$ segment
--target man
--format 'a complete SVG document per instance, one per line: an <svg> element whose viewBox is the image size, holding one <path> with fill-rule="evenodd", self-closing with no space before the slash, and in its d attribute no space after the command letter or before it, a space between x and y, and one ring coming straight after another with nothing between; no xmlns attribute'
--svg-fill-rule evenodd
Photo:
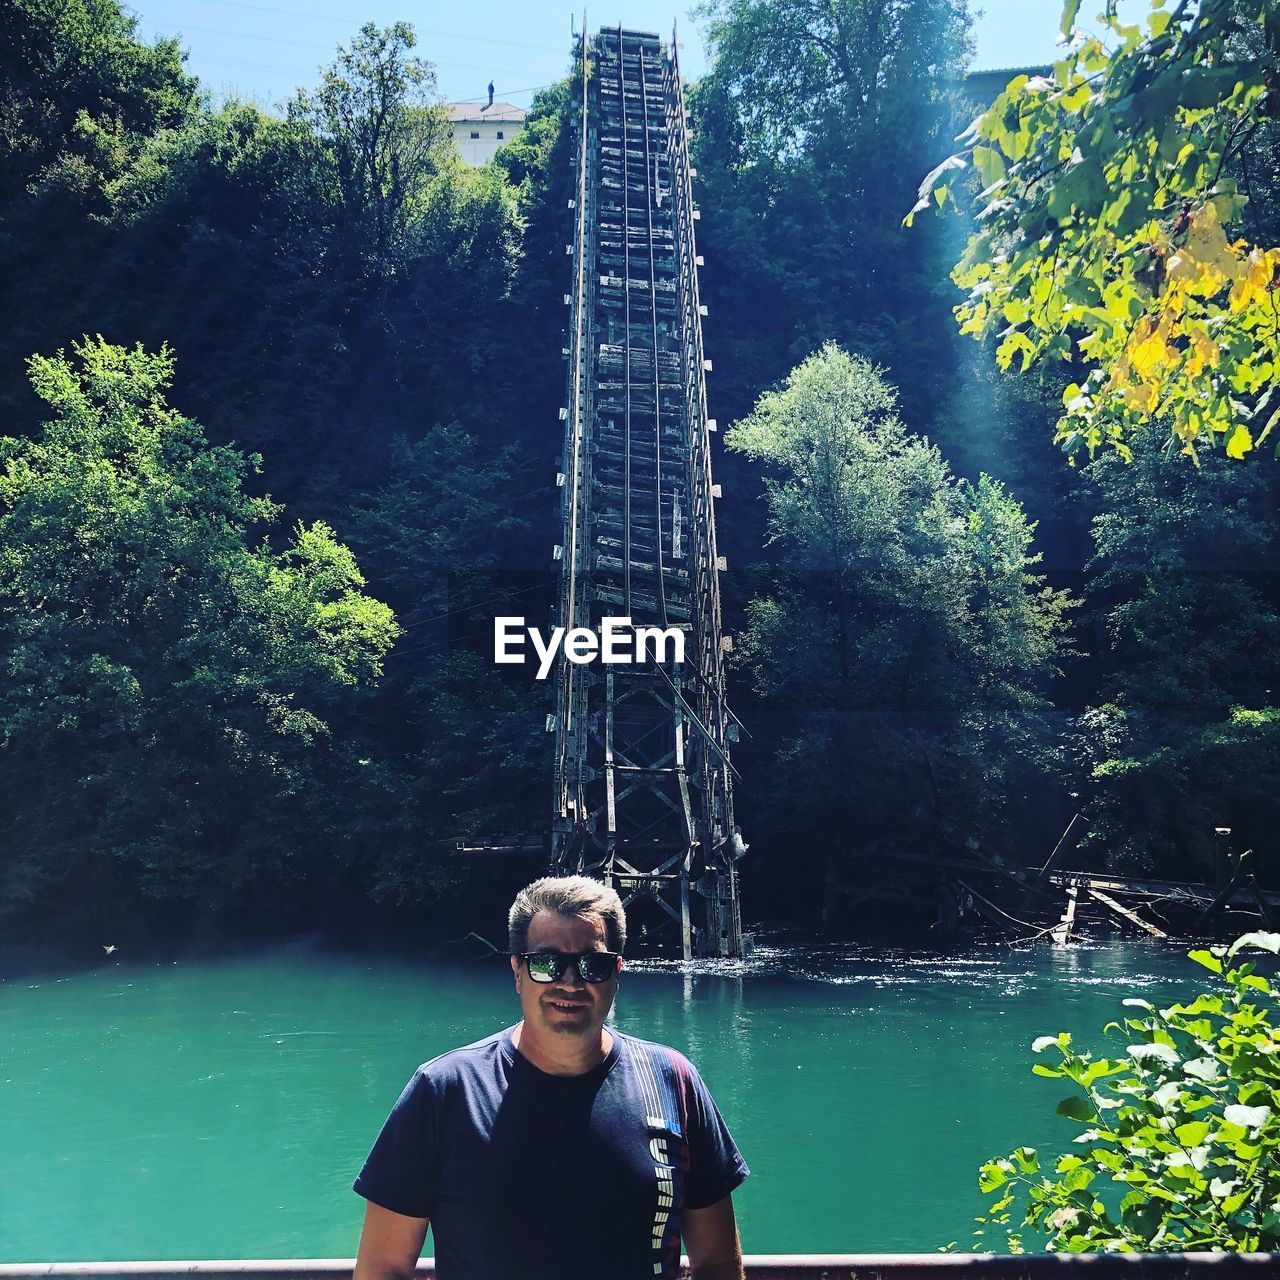
<svg viewBox="0 0 1280 1280"><path fill-rule="evenodd" d="M605 1028L621 972L626 925L621 901L613 890L585 876L539 879L518 894L509 914L511 965L523 1020L475 1044L445 1054L420 1067L394 1107L354 1186L368 1202L354 1280L407 1280L413 1273L431 1223L439 1280L651 1280L678 1276L682 1241L696 1280L743 1280L731 1194L749 1172L695 1067L674 1050Z"/></svg>

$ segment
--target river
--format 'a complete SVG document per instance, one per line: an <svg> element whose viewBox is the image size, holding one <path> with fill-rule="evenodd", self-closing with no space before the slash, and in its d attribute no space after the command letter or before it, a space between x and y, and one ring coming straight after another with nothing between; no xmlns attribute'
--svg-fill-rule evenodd
<svg viewBox="0 0 1280 1280"><path fill-rule="evenodd" d="M296 946L217 960L133 963L119 953L90 973L26 975L0 982L0 1261L351 1256L363 1208L349 1187L384 1116L418 1062L496 1030L518 1016L504 960L441 964L357 957ZM1032 1038L1065 1029L1102 1047L1101 1029L1131 993L1157 1000L1190 994L1212 979L1176 946L1126 943L1011 952L993 947L950 956L841 947L761 947L745 966L636 965L624 972L614 1018L620 1029L677 1046L698 1063L754 1173L735 1198L747 1252L927 1252L955 1239L965 1246L982 1203L975 1176L981 1160L1023 1144L1060 1152L1075 1130L1053 1112L1064 1086L1030 1075Z"/></svg>

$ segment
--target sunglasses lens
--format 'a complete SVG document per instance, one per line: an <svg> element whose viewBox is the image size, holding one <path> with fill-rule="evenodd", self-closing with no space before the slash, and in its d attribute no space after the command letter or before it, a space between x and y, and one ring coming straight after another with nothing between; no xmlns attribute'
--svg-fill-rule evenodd
<svg viewBox="0 0 1280 1280"><path fill-rule="evenodd" d="M615 975L617 964L617 955L606 952L588 952L572 955L551 951L527 953L524 957L530 977L534 982L547 983L558 981L568 968L573 965L584 982L595 984L606 982Z"/></svg>
<svg viewBox="0 0 1280 1280"><path fill-rule="evenodd" d="M526 960L529 974L532 981L547 983L555 981L562 973L565 961L563 957L553 952L540 952L527 955Z"/></svg>
<svg viewBox="0 0 1280 1280"><path fill-rule="evenodd" d="M579 970L585 982L598 983L606 981L613 975L616 961L611 953L586 953L579 959Z"/></svg>

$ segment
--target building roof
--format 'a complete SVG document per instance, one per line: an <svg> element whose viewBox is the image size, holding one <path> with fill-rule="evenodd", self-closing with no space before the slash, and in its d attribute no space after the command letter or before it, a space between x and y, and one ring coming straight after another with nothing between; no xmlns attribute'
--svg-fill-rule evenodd
<svg viewBox="0 0 1280 1280"><path fill-rule="evenodd" d="M1026 64L1014 66L995 68L976 68L966 72L966 78L1005 75L1011 79L1020 74L1034 75L1038 74L1047 75L1053 70L1049 64Z"/></svg>
<svg viewBox="0 0 1280 1280"><path fill-rule="evenodd" d="M963 78L963 85L970 95L991 104L1015 77L1019 75L1050 77L1053 73L1049 65L1025 65L1012 67L975 70L968 71Z"/></svg>
<svg viewBox="0 0 1280 1280"><path fill-rule="evenodd" d="M468 103L446 104L450 122L455 123L495 121L509 123L522 121L527 113L524 109L509 103L495 102L490 108L481 103Z"/></svg>

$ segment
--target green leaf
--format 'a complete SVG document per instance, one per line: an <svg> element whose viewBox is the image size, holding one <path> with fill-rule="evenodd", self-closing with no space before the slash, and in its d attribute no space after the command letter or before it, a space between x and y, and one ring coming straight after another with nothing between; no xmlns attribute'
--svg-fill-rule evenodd
<svg viewBox="0 0 1280 1280"><path fill-rule="evenodd" d="M1219 1073L1219 1066L1215 1059L1208 1057L1201 1057L1183 1063L1184 1074L1205 1082L1215 1079Z"/></svg>
<svg viewBox="0 0 1280 1280"><path fill-rule="evenodd" d="M1253 438L1247 427L1243 425L1238 425L1228 441L1226 448L1227 455L1234 459L1242 459L1254 446Z"/></svg>
<svg viewBox="0 0 1280 1280"><path fill-rule="evenodd" d="M1247 948L1254 948L1274 953L1280 953L1280 933L1264 932L1252 932L1239 937L1230 947L1227 953L1229 958L1233 957L1241 950Z"/></svg>
<svg viewBox="0 0 1280 1280"><path fill-rule="evenodd" d="M943 175L949 172L961 170L967 167L967 161L965 155L961 153L957 153L948 157L927 174L920 184L917 195L921 199L928 199L935 185Z"/></svg>
<svg viewBox="0 0 1280 1280"><path fill-rule="evenodd" d="M1169 1065L1175 1065L1179 1063L1180 1059L1177 1053L1171 1046L1161 1043L1151 1043L1149 1044L1137 1044L1128 1046L1128 1053L1134 1060L1141 1063L1154 1062L1159 1062Z"/></svg>
<svg viewBox="0 0 1280 1280"><path fill-rule="evenodd" d="M1086 1121L1094 1119L1096 1114L1095 1108L1088 1100L1078 1095L1069 1095L1060 1102L1056 1109L1056 1114L1073 1120Z"/></svg>
<svg viewBox="0 0 1280 1280"><path fill-rule="evenodd" d="M1060 32L1063 37L1069 38L1073 28L1080 8L1081 0L1066 0L1061 13Z"/></svg>
<svg viewBox="0 0 1280 1280"><path fill-rule="evenodd" d="M1265 1124L1267 1119L1271 1114L1271 1108L1267 1106L1260 1106L1252 1107L1235 1104L1226 1107L1223 1113L1224 1119L1229 1123L1248 1129L1258 1128Z"/></svg>
<svg viewBox="0 0 1280 1280"><path fill-rule="evenodd" d="M1179 1143L1184 1147L1190 1148L1199 1146L1206 1138L1210 1129L1209 1123L1201 1121L1194 1121L1177 1126L1173 1131Z"/></svg>
<svg viewBox="0 0 1280 1280"><path fill-rule="evenodd" d="M1097 1080L1126 1069L1124 1065L1114 1063L1107 1059L1099 1059L1089 1065L1080 1078L1080 1083L1088 1087Z"/></svg>
<svg viewBox="0 0 1280 1280"><path fill-rule="evenodd" d="M979 1187L984 1194L993 1191L1007 1182L1012 1171L1012 1166L1008 1160L993 1160L982 1165L979 1172Z"/></svg>
<svg viewBox="0 0 1280 1280"><path fill-rule="evenodd" d="M1210 950L1193 950L1188 953L1188 958L1215 973L1221 973L1223 969L1222 960Z"/></svg>
<svg viewBox="0 0 1280 1280"><path fill-rule="evenodd" d="M980 174L985 189L989 188L1007 177L1007 169L1004 158L996 149L980 145L975 147L972 154L974 166Z"/></svg>

